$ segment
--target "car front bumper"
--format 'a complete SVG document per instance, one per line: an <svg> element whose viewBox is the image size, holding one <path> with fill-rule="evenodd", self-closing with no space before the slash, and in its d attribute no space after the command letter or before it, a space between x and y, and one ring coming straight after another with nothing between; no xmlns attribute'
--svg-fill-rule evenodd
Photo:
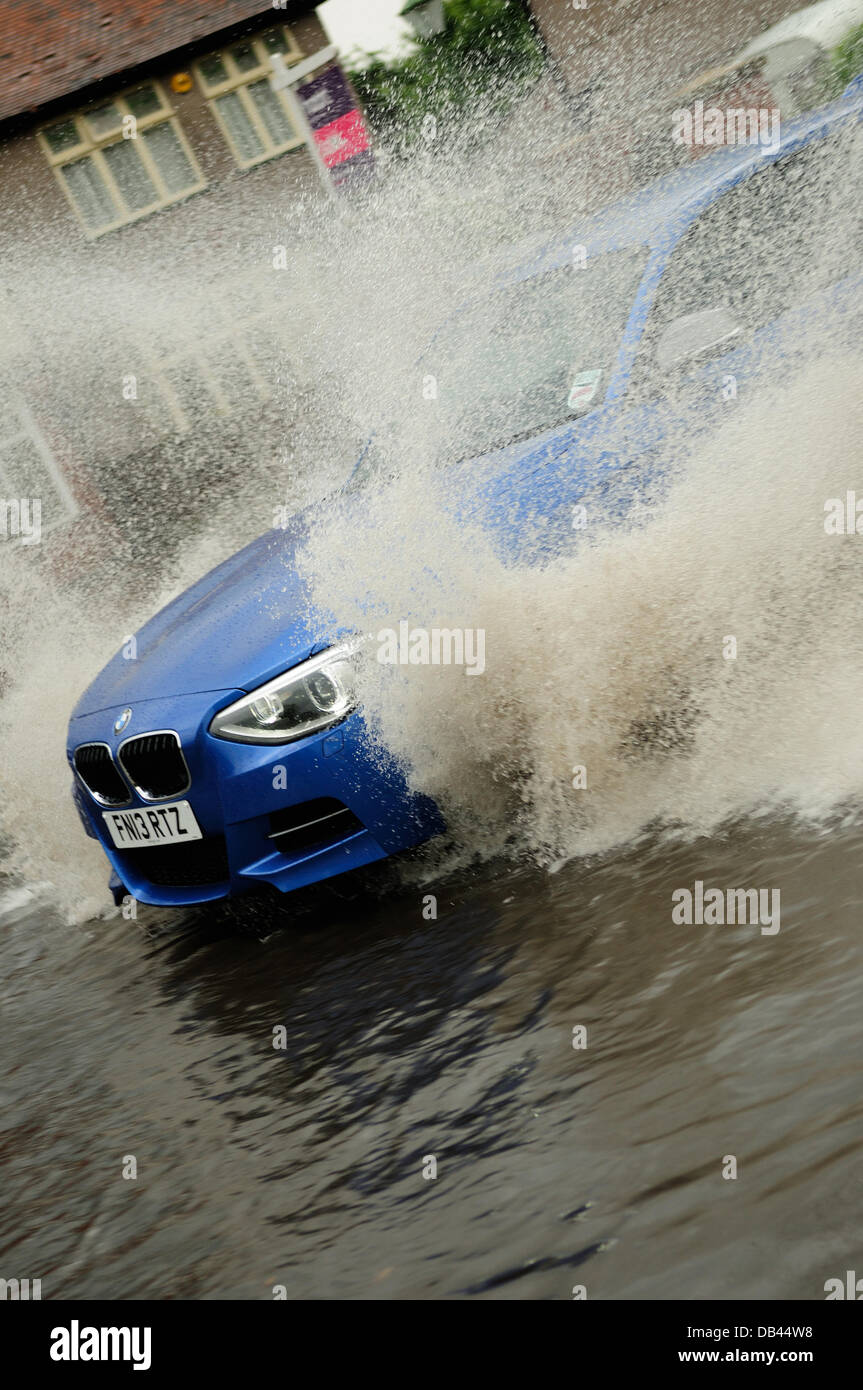
<svg viewBox="0 0 863 1390"><path fill-rule="evenodd" d="M86 831L100 842L113 868L111 884L117 902L127 894L141 902L162 906L179 906L247 893L265 884L285 893L384 858L439 834L445 825L435 804L410 792L401 771L383 751L371 745L361 714L355 712L334 728L284 745L253 745L219 740L207 732L214 713L244 694L240 689L137 702L121 737L113 734L113 724L121 706L81 716L70 722L68 758L81 743L106 743L114 754L122 739L156 730L177 732L191 777L191 785L181 796L158 798L158 805L184 799L190 803L204 838L189 845L148 846L127 851L114 848L104 820L103 809L73 771L75 800ZM130 789L130 810L152 806Z"/></svg>

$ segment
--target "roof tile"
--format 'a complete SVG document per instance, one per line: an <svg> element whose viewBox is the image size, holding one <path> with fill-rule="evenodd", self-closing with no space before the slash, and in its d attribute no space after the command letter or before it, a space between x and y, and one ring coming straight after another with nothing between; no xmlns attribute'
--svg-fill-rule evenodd
<svg viewBox="0 0 863 1390"><path fill-rule="evenodd" d="M33 109L124 69L142 63L256 15L285 19L285 13L259 0L153 0L21 0L0 0L0 120Z"/></svg>

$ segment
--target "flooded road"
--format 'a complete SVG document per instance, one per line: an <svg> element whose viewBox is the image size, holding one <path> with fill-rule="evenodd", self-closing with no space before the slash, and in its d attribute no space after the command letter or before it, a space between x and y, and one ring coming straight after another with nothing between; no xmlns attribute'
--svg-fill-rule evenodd
<svg viewBox="0 0 863 1390"><path fill-rule="evenodd" d="M824 1280L860 1267L863 1220L863 1026L859 1000L863 835L853 826L815 834L775 822L738 824L729 834L676 846L650 843L551 875L497 866L418 889L385 870L358 886L343 878L336 892L187 917L140 908L138 920L66 925L22 892L6 891L0 939L2 993L3 1273L43 1280L43 1298L272 1299L279 1285L289 1298L570 1299L579 1284L590 1299L824 1299ZM781 889L781 928L676 925L670 894L698 879L717 885L768 884ZM436 893L438 920L423 919L423 898Z"/></svg>

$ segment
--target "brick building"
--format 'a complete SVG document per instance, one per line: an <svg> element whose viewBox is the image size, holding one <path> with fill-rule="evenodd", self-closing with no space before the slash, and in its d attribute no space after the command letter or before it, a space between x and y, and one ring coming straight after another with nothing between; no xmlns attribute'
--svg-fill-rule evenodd
<svg viewBox="0 0 863 1390"><path fill-rule="evenodd" d="M0 0L0 246L0 497L41 496L45 529L65 530L83 508L91 544L99 544L100 528L121 529L131 554L142 553L179 495L218 485L214 460L241 457L245 468L266 467L286 423L285 383L291 374L291 338L273 277L271 247L293 205L320 196L319 174L289 99L271 85L271 54L281 54L287 69L328 48L329 39L308 0L265 5L259 0L64 0ZM321 85L339 64L331 57L308 79ZM326 162L338 165L337 139Z"/></svg>
<svg viewBox="0 0 863 1390"><path fill-rule="evenodd" d="M801 7L801 0L583 0L528 0L535 22L574 99L610 87L658 96L680 85L692 73L730 57L763 30Z"/></svg>
<svg viewBox="0 0 863 1390"><path fill-rule="evenodd" d="M525 0L549 56L575 129L553 154L562 158L576 148L596 171L602 199L664 171L673 155L667 140L668 116L679 92L694 75L728 60L765 29L801 7L801 0Z"/></svg>

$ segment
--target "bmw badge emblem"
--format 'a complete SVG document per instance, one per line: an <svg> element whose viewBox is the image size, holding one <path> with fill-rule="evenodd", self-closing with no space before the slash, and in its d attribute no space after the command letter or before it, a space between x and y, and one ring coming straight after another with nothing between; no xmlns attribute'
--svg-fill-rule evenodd
<svg viewBox="0 0 863 1390"><path fill-rule="evenodd" d="M114 722L113 731L115 735L119 735L127 728L132 716L132 708L125 708Z"/></svg>

